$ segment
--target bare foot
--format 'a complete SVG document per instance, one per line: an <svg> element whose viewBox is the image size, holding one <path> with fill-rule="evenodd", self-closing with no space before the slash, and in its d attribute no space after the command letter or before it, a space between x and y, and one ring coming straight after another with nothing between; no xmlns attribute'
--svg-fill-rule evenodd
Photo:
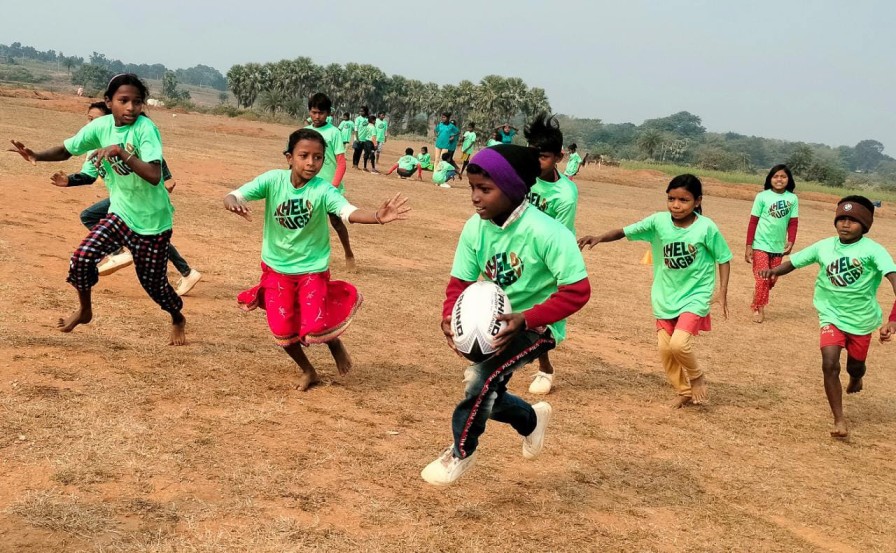
<svg viewBox="0 0 896 553"><path fill-rule="evenodd" d="M92 310L88 309L85 310L80 308L66 318L59 318L57 325L57 327L61 332L70 333L74 328L80 324L88 324L92 319Z"/></svg>
<svg viewBox="0 0 896 553"><path fill-rule="evenodd" d="M860 392L863 388L863 380L861 377L857 378L851 376L848 385L846 389L847 394L851 394Z"/></svg>
<svg viewBox="0 0 896 553"><path fill-rule="evenodd" d="M347 270L354 270L356 267L356 265L354 257L346 257L345 261Z"/></svg>
<svg viewBox="0 0 896 553"><path fill-rule="evenodd" d="M839 439L848 438L848 430L847 425L845 419L840 419L842 420L836 421L835 419L834 428L830 433L831 437Z"/></svg>
<svg viewBox="0 0 896 553"><path fill-rule="evenodd" d="M336 364L339 374L344 376L351 371L353 365L350 357L342 342L337 338L327 343Z"/></svg>
<svg viewBox="0 0 896 553"><path fill-rule="evenodd" d="M764 320L764 314L763 310L759 309L761 310L755 310L753 313L753 322L758 323L762 323Z"/></svg>
<svg viewBox="0 0 896 553"><path fill-rule="evenodd" d="M708 397L708 390L705 377L702 375L696 379L691 380L692 401L695 405L699 405L705 402Z"/></svg>
<svg viewBox="0 0 896 553"><path fill-rule="evenodd" d="M181 321L177 323L172 322L169 338L169 345L177 346L186 345L185 331L186 319L181 316Z"/></svg>
<svg viewBox="0 0 896 553"><path fill-rule="evenodd" d="M677 396L676 399L669 405L673 409L678 409L686 406L692 404L692 398L689 396Z"/></svg>
<svg viewBox="0 0 896 553"><path fill-rule="evenodd" d="M311 370L305 371L300 374L298 383L295 388L300 391L306 391L315 385L320 383L320 380L315 370L312 368Z"/></svg>

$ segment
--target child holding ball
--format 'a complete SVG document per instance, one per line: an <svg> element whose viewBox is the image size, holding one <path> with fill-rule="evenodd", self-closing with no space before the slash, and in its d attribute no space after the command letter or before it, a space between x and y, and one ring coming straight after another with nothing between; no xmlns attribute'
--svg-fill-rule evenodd
<svg viewBox="0 0 896 553"><path fill-rule="evenodd" d="M531 459L541 452L552 409L546 401L531 405L507 391L507 384L514 371L538 358L565 338L565 319L583 307L590 297L590 287L583 258L576 245L575 237L560 223L530 205L525 198L540 172L537 150L511 145L499 145L478 152L472 157L467 173L476 214L467 221L460 236L443 307L442 331L454 350L450 319L452 308L463 290L482 276L500 286L507 295L515 312L497 317L507 324L495 337L496 354L480 363L470 366L465 373L465 397L455 408L452 418L453 444L420 473L424 480L435 485L450 485L474 464L478 441L489 419L509 424L523 437L522 456Z"/></svg>
<svg viewBox="0 0 896 553"><path fill-rule="evenodd" d="M651 242L654 274L651 296L657 331L660 356L669 381L679 394L671 406L676 408L691 404L702 404L708 396L704 373L698 366L695 352L695 338L699 332L711 330L710 305L715 285L715 266L718 265L720 285L719 294L723 316L728 319L727 291L732 254L718 228L713 221L701 214L702 184L695 175L685 174L673 178L666 190L668 212L659 212L625 228L612 230L600 236L586 236L579 240L579 246L592 248L596 244L625 239Z"/></svg>
<svg viewBox="0 0 896 553"><path fill-rule="evenodd" d="M345 223L383 224L408 218L407 199L398 194L375 211L358 209L350 204L331 183L317 176L324 161L327 142L316 130L305 128L290 134L285 155L291 169L268 171L226 196L223 203L226 209L248 219L250 211L244 202L265 199L264 226L262 249L262 276L260 284L240 294L238 301L246 311L261 307L265 309L269 326L277 342L297 364L302 372L297 388L304 391L320 381L317 374L301 347L314 343L327 343L341 375L351 370L351 360L339 337L345 331L361 301L358 291L349 283L329 280L330 249L327 214L338 215Z"/></svg>

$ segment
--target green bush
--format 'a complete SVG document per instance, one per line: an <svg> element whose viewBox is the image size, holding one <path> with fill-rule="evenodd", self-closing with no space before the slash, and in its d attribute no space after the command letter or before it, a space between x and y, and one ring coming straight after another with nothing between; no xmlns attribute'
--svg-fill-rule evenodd
<svg viewBox="0 0 896 553"><path fill-rule="evenodd" d="M0 67L0 80L33 84L45 82L49 80L49 77L45 76L36 76L23 67L17 66L12 66L10 67Z"/></svg>

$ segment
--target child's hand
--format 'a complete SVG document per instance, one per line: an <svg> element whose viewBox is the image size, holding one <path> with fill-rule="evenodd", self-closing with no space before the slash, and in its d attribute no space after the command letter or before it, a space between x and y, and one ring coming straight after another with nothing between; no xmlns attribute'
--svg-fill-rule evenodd
<svg viewBox="0 0 896 553"><path fill-rule="evenodd" d="M451 327L451 317L445 317L441 322L441 328L447 340L449 346L458 356L463 357L463 355L457 350L453 340L454 336Z"/></svg>
<svg viewBox="0 0 896 553"><path fill-rule="evenodd" d="M100 168L104 160L109 160L110 164L112 163L112 158L117 157L123 161L125 161L122 150L117 144L103 148L94 151L88 159L93 162L95 167Z"/></svg>
<svg viewBox="0 0 896 553"><path fill-rule="evenodd" d="M753 250L752 246L748 245L747 245L745 249L745 260L748 264L752 264L752 260Z"/></svg>
<svg viewBox="0 0 896 553"><path fill-rule="evenodd" d="M882 343L891 341L893 335L896 334L896 322L889 322L880 328L880 342Z"/></svg>
<svg viewBox="0 0 896 553"><path fill-rule="evenodd" d="M729 317L729 313L727 301L727 295L720 293L719 296L719 302L722 312L723 316L723 320L727 321Z"/></svg>
<svg viewBox="0 0 896 553"><path fill-rule="evenodd" d="M63 171L58 171L51 176L50 179L52 185L60 187L67 187L69 184L69 180L67 174Z"/></svg>
<svg viewBox="0 0 896 553"><path fill-rule="evenodd" d="M584 250L587 245L589 250L593 248L593 246L600 243L600 237L589 235L587 235L582 238L578 239L578 245L580 250Z"/></svg>
<svg viewBox="0 0 896 553"><path fill-rule="evenodd" d="M168 182L165 183L165 187L169 194L172 193L177 184L177 182L173 180L171 180L169 186Z"/></svg>
<svg viewBox="0 0 896 553"><path fill-rule="evenodd" d="M384 224L397 220L408 219L407 213L412 209L407 204L409 200L399 193L390 200L386 201L377 211L379 221Z"/></svg>
<svg viewBox="0 0 896 553"><path fill-rule="evenodd" d="M500 353L510 342L517 333L525 329L526 325L525 316L521 313L510 313L496 316L496 320L507 322L506 326L496 335L493 344L496 349L496 353Z"/></svg>
<svg viewBox="0 0 896 553"><path fill-rule="evenodd" d="M248 206L241 202L232 194L228 194L224 199L224 208L243 217L248 221L251 221L250 210Z"/></svg>
<svg viewBox="0 0 896 553"><path fill-rule="evenodd" d="M25 146L20 142L15 140L11 140L12 145L13 143L14 148L9 148L8 151L17 153L24 159L29 162L33 165L36 165L36 156L34 152L30 149Z"/></svg>
<svg viewBox="0 0 896 553"><path fill-rule="evenodd" d="M763 270L758 271L758 275L762 278L768 279L773 277L776 276L775 270L773 269L761 269Z"/></svg>
<svg viewBox="0 0 896 553"><path fill-rule="evenodd" d="M784 255L789 255L791 252L794 245L794 243L792 242L786 242L785 244L785 248L783 254Z"/></svg>

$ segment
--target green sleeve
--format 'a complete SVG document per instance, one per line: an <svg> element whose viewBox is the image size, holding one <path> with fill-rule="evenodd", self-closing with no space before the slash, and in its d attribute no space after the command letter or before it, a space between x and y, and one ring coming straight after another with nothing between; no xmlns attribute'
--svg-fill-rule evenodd
<svg viewBox="0 0 896 553"><path fill-rule="evenodd" d="M765 207L761 197L761 193L755 197L752 208L751 212L751 216L761 217Z"/></svg>
<svg viewBox="0 0 896 553"><path fill-rule="evenodd" d="M631 225L624 227L623 231L627 239L631 241L651 241L655 234L655 229L656 217L661 213L655 213L640 221Z"/></svg>
<svg viewBox="0 0 896 553"><path fill-rule="evenodd" d="M241 186L237 191L245 201L253 201L263 199L267 197L268 189L272 181L274 181L273 175L279 171L275 170L260 175L251 181Z"/></svg>
<svg viewBox="0 0 896 553"><path fill-rule="evenodd" d="M795 195L794 198L794 204L790 214L791 219L800 217L799 216L799 203L798 199Z"/></svg>
<svg viewBox="0 0 896 553"><path fill-rule="evenodd" d="M477 231L476 221L471 218L465 225L459 239L451 271L451 276L467 282L473 282L477 280L481 272L477 260L473 246ZM474 216L478 218L478 214Z"/></svg>
<svg viewBox="0 0 896 553"><path fill-rule="evenodd" d="M818 251L820 242L816 242L808 247L790 256L790 261L795 268L801 268L818 262Z"/></svg>
<svg viewBox="0 0 896 553"><path fill-rule="evenodd" d="M343 194L339 192L339 189L329 184L325 187L324 200L327 212L331 214L338 215L345 206L350 204Z"/></svg>
<svg viewBox="0 0 896 553"><path fill-rule="evenodd" d="M896 266L892 257L886 249L881 246L876 251L873 258L876 266L885 277L888 274L896 272Z"/></svg>
<svg viewBox="0 0 896 553"><path fill-rule="evenodd" d="M85 160L82 166L80 173L88 175L94 179L98 178L99 174L98 170L92 161L90 160L88 154L88 159Z"/></svg>
<svg viewBox="0 0 896 553"><path fill-rule="evenodd" d="M559 232L553 232L545 243L543 254L544 261L559 286L563 286L573 284L587 278L587 271L582 254L578 247L575 236L571 233Z"/></svg>
<svg viewBox="0 0 896 553"><path fill-rule="evenodd" d="M98 118L81 128L76 135L65 140L63 144L66 150L73 155L81 155L103 147L100 143L97 131L101 123L100 122L102 118Z"/></svg>
<svg viewBox="0 0 896 553"><path fill-rule="evenodd" d="M707 245L716 263L721 264L728 263L733 257L732 253L723 236L717 226L713 223L709 228L706 239Z"/></svg>
<svg viewBox="0 0 896 553"><path fill-rule="evenodd" d="M162 162L162 146L161 137L157 127L152 122L145 118L141 117L140 119L145 119L144 123L138 136L138 146L139 158L143 161L148 163L153 162Z"/></svg>
<svg viewBox="0 0 896 553"><path fill-rule="evenodd" d="M572 201L563 202L556 211L556 220L574 233L575 221L577 207L577 203L574 198Z"/></svg>

